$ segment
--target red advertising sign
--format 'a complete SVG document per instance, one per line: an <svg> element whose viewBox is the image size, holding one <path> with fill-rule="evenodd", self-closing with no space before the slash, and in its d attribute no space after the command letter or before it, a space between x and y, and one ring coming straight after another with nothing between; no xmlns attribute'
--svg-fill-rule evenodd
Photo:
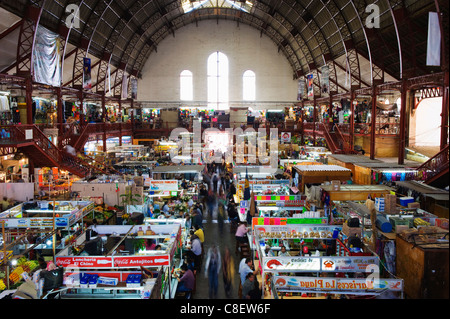
<svg viewBox="0 0 450 319"><path fill-rule="evenodd" d="M139 267L141 266L146 267L165 266L169 265L170 260L168 255L161 255L157 256L118 256L114 257L114 267L122 267L126 268L133 267Z"/></svg>
<svg viewBox="0 0 450 319"><path fill-rule="evenodd" d="M92 256L76 256L72 257L56 257L56 263L58 266L76 268L111 268L113 265L112 261L112 257L106 257L100 256L102 257Z"/></svg>
<svg viewBox="0 0 450 319"><path fill-rule="evenodd" d="M125 256L105 257L87 256L65 257L56 257L56 263L58 266L74 268L130 268L143 266L144 267L169 266L170 260L169 255L159 255L157 256Z"/></svg>

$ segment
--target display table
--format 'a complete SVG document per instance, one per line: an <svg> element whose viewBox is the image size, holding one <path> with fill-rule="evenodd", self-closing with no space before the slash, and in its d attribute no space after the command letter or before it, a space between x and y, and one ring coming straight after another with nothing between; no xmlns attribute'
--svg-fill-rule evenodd
<svg viewBox="0 0 450 319"><path fill-rule="evenodd" d="M323 191L327 192L330 196L330 201L366 201L370 194L371 198L382 197L387 194L394 190L393 188L383 185L365 185L349 184L339 185L339 190L335 190L332 185L321 185L320 187Z"/></svg>
<svg viewBox="0 0 450 319"><path fill-rule="evenodd" d="M365 163L375 163L382 164L383 162L379 160L374 159L370 159L370 157L362 155L358 155L338 154L332 154L328 155L328 164L337 165L350 169L354 177L356 172L355 169L355 165Z"/></svg>

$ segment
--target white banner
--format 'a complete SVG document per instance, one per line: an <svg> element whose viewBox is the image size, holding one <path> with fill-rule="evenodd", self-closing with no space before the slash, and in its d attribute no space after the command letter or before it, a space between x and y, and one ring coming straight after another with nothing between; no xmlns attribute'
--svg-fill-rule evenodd
<svg viewBox="0 0 450 319"><path fill-rule="evenodd" d="M378 257L372 256L349 256L345 257L323 256L318 257L314 256L309 257L307 256L295 256L291 257L263 257L263 267L264 271L273 272L284 272L288 271L293 272L366 272L367 269L373 265L378 266L379 262Z"/></svg>
<svg viewBox="0 0 450 319"><path fill-rule="evenodd" d="M155 191L178 191L178 181L176 180L157 180L145 179L144 182L144 186L150 187L150 190Z"/></svg>
<svg viewBox="0 0 450 319"><path fill-rule="evenodd" d="M291 276L274 276L274 283L277 289L290 289L309 290L307 291L316 290L328 291L328 290L345 292L371 290L383 290L387 289L391 291L403 291L403 279L378 279L372 280L364 278L326 278Z"/></svg>
<svg viewBox="0 0 450 319"><path fill-rule="evenodd" d="M429 12L428 31L427 47L427 51L426 66L440 66L441 50L441 35L439 22L439 18L437 12Z"/></svg>

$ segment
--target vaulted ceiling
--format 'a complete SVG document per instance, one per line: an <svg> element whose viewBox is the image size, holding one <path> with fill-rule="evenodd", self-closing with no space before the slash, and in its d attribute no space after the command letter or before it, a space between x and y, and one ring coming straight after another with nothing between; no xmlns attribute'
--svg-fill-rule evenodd
<svg viewBox="0 0 450 319"><path fill-rule="evenodd" d="M284 54L292 67L294 78L304 75L331 61L342 59L348 63L350 52L355 52L366 59L373 68L378 68L397 80L404 76L415 76L442 70L426 66L428 11L436 11L436 3L448 27L448 2L443 0L241 0L85 0L75 2L68 0L16 0L0 2L1 7L20 17L26 17L28 5L43 8L40 24L53 31L62 34L71 45L85 47L88 53L101 59L106 57L113 66L122 66L131 74L139 75L148 57L158 49L158 45L168 36L176 36L176 31L186 25L206 19L225 19L252 26L271 39ZM71 23L69 14L78 15L79 21L75 20ZM444 40L448 48L448 33L446 30ZM371 18L379 16L379 21ZM448 49L446 59L448 66ZM68 7L72 3L76 6Z"/></svg>

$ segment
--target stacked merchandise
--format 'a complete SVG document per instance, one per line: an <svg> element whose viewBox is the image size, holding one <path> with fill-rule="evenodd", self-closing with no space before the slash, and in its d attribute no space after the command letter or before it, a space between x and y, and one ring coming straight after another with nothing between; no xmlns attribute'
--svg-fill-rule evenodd
<svg viewBox="0 0 450 319"><path fill-rule="evenodd" d="M388 214L395 214L396 212L396 203L397 199L396 195L388 194L386 194L384 200L384 212Z"/></svg>
<svg viewBox="0 0 450 319"><path fill-rule="evenodd" d="M375 198L375 209L379 212L384 213L385 211L385 199L383 198Z"/></svg>

